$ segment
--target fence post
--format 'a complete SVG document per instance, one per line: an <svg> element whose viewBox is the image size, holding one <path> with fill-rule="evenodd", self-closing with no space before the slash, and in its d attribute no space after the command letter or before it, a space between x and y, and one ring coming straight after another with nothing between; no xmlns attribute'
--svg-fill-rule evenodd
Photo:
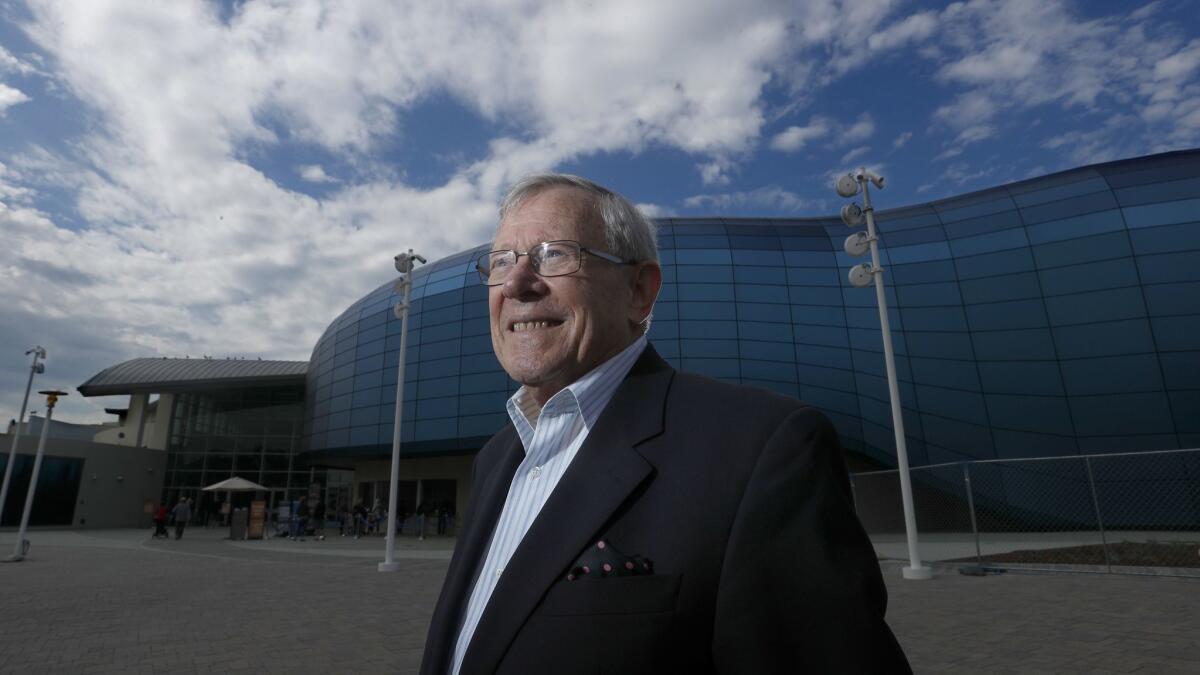
<svg viewBox="0 0 1200 675"><path fill-rule="evenodd" d="M1102 548L1108 572L1112 573L1111 562L1107 548L1106 536L1100 509L1096 487L1090 461L1090 457L1084 455L1085 466L1088 478L1089 486L1093 502L1102 543Z"/></svg>
<svg viewBox="0 0 1200 675"><path fill-rule="evenodd" d="M982 562L980 540L980 535L978 530L975 509L973 501L973 489L971 483L969 472L969 464L965 462L962 464L964 481L968 504L971 524L975 545L978 565L982 567Z"/></svg>

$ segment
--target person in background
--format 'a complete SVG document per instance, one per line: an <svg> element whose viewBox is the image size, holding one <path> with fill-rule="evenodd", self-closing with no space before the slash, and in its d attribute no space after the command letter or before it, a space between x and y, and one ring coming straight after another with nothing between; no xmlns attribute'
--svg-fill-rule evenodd
<svg viewBox="0 0 1200 675"><path fill-rule="evenodd" d="M447 503L443 502L438 508L436 513L437 517L437 535L445 535L447 529L449 513L449 508Z"/></svg>
<svg viewBox="0 0 1200 675"><path fill-rule="evenodd" d="M154 516L154 521L156 528L153 538L170 538L166 528L166 523L168 515L168 511L167 506L161 502L158 506Z"/></svg>
<svg viewBox="0 0 1200 675"><path fill-rule="evenodd" d="M184 530L190 519L192 514L191 501L184 497L181 497L178 504L172 510L171 514L173 517L175 528L175 539L178 540L182 537Z"/></svg>
<svg viewBox="0 0 1200 675"><path fill-rule="evenodd" d="M360 501L356 503L354 511L354 537L356 539L365 534L368 521L368 511L365 505Z"/></svg>
<svg viewBox="0 0 1200 675"><path fill-rule="evenodd" d="M416 507L416 517L418 540L424 540L427 507L424 502Z"/></svg>
<svg viewBox="0 0 1200 675"><path fill-rule="evenodd" d="M325 527L326 511L323 500L317 499L312 511L312 518L314 535L318 541L323 541L325 537L324 532Z"/></svg>
<svg viewBox="0 0 1200 675"><path fill-rule="evenodd" d="M369 515L368 524L368 531L374 534L378 534L380 523L387 523L384 519L385 510L380 499L376 499L373 507Z"/></svg>

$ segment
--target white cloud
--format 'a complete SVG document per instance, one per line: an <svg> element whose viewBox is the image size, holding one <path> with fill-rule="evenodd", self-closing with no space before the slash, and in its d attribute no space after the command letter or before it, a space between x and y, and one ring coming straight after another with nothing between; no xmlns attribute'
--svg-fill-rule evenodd
<svg viewBox="0 0 1200 675"><path fill-rule="evenodd" d="M862 141L871 137L875 131L875 124L870 114L864 111L855 122L844 130L840 135L841 142L848 144Z"/></svg>
<svg viewBox="0 0 1200 675"><path fill-rule="evenodd" d="M647 218L661 218L676 216L675 210L667 206L651 203L637 203L637 207Z"/></svg>
<svg viewBox="0 0 1200 675"><path fill-rule="evenodd" d="M700 173L702 181L705 185L726 185L731 181L729 173L734 167L733 163L727 159L722 157L718 157L709 162L698 164L697 168Z"/></svg>
<svg viewBox="0 0 1200 675"><path fill-rule="evenodd" d="M867 40L868 47L874 51L893 49L904 45L910 42L918 42L931 36L937 27L938 20L935 12L927 11L912 15L899 22L895 23L881 31L870 34Z"/></svg>
<svg viewBox="0 0 1200 675"><path fill-rule="evenodd" d="M996 131L992 125L984 124L980 124L963 129L956 138L956 142L967 144L977 142L994 136Z"/></svg>
<svg viewBox="0 0 1200 675"><path fill-rule="evenodd" d="M912 131L905 131L895 138L892 143L894 149L899 149L906 145L913 135Z"/></svg>
<svg viewBox="0 0 1200 675"><path fill-rule="evenodd" d="M941 72L942 77L970 84L981 84L998 81L1013 80L1025 80L1035 68L1039 66L1041 59L1037 52L1026 49L1023 45L1013 44L998 44L984 51L966 55L961 59L944 67Z"/></svg>
<svg viewBox="0 0 1200 675"><path fill-rule="evenodd" d="M875 131L875 123L870 114L863 112L853 123L845 124L829 118L820 116L813 117L805 127L791 126L773 137L770 144L771 149L784 152L795 152L801 150L811 142L821 140L826 147L842 147L863 141L871 137Z"/></svg>
<svg viewBox="0 0 1200 675"><path fill-rule="evenodd" d="M23 75L30 75L36 73L37 69L31 64L16 57L0 44L0 73L15 73Z"/></svg>
<svg viewBox="0 0 1200 675"><path fill-rule="evenodd" d="M956 134L956 143L967 144L994 137L1014 114L1040 106L1054 106L1064 115L1109 115L1131 109L1147 123L1119 130L1106 127L1112 147L1138 148L1131 154L1143 154L1153 148L1188 147L1200 142L1200 125L1192 125L1189 114L1200 102L1200 39L1184 40L1179 26L1162 15L1163 5L1155 2L1129 14L1087 18L1077 6L1063 0L1007 0L995 2L974 1L949 5L938 18L937 48L924 54L938 62L937 77L946 84L960 89L951 103L937 107L933 119ZM1082 144L1099 151L1103 144Z"/></svg>
<svg viewBox="0 0 1200 675"><path fill-rule="evenodd" d="M866 146L860 146L850 150L843 155L839 161L843 164L847 164L864 155L870 151L870 147Z"/></svg>
<svg viewBox="0 0 1200 675"><path fill-rule="evenodd" d="M796 211L809 207L809 202L798 195L777 185L769 185L749 191L741 191L729 193L695 195L685 199L684 204L691 208L703 208L720 211L736 208L740 209L753 208L768 208L773 210Z"/></svg>
<svg viewBox="0 0 1200 675"><path fill-rule="evenodd" d="M306 181L316 183L331 183L340 182L336 178L328 175L320 165L301 165L297 167L297 173Z"/></svg>
<svg viewBox="0 0 1200 675"><path fill-rule="evenodd" d="M961 129L979 125L992 120L1000 108L985 91L969 91L959 95L949 104L939 106L935 111L934 115L935 119L945 122L952 127Z"/></svg>
<svg viewBox="0 0 1200 675"><path fill-rule="evenodd" d="M933 157L933 161L940 161L959 156L963 153L963 148L960 146L953 146Z"/></svg>
<svg viewBox="0 0 1200 675"><path fill-rule="evenodd" d="M830 132L829 121L821 118L816 118L804 127L793 126L789 127L772 138L770 145L771 149L784 152L795 152L801 150L812 140L826 138Z"/></svg>
<svg viewBox="0 0 1200 675"><path fill-rule="evenodd" d="M19 90L6 85L0 82L0 118L4 115L7 109L15 105L26 102L31 100L28 96Z"/></svg>

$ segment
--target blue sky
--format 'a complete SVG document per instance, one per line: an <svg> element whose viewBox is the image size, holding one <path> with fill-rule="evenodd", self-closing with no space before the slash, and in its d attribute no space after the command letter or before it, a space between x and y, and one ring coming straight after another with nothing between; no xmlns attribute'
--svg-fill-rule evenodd
<svg viewBox="0 0 1200 675"><path fill-rule="evenodd" d="M208 355L306 359L321 330L345 307L394 275L390 257L410 246L435 259L488 240L503 187L527 172L552 169L583 174L624 193L654 215L815 216L836 211L831 176L862 164L889 178L875 202L883 209L955 195L1085 164L1200 145L1200 21L1194 0L1140 3L1007 0L936 3L881 0L536 2L531 0L433 2L144 2L99 0L64 2L0 0L0 414L15 418L27 371L24 350L39 342L51 351L42 385L72 389L102 368L136 356ZM75 398L61 404L61 419L98 422L117 400Z"/></svg>

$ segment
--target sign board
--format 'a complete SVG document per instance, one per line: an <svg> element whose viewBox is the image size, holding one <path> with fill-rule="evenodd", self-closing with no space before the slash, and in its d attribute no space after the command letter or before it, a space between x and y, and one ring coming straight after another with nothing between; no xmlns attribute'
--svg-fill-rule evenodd
<svg viewBox="0 0 1200 675"><path fill-rule="evenodd" d="M251 539L259 539L263 538L267 505L265 500L257 500L251 502L249 523L247 536Z"/></svg>

